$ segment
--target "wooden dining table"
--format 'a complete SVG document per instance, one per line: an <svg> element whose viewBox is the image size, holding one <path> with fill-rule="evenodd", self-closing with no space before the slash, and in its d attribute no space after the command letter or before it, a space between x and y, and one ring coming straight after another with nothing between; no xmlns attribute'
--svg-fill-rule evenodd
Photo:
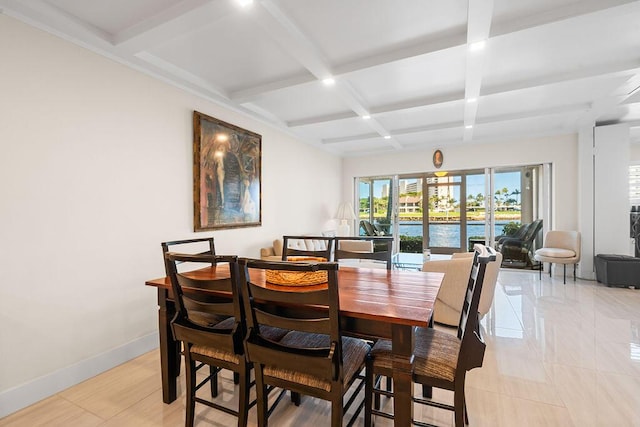
<svg viewBox="0 0 640 427"><path fill-rule="evenodd" d="M443 278L443 273L390 270L382 269L346 267L340 266L338 276L341 326L343 334L374 339L383 338L392 340L394 396L394 426L410 426L413 416L412 393L413 389L411 368L413 359L413 339L415 327L427 327L431 325L434 303ZM169 404L177 398L177 388L176 383L180 366L180 343L174 340L171 331L170 322L175 313L175 309L169 277L147 280L145 285L157 288L163 401ZM228 279L230 275L227 263L185 273L195 278ZM266 282L261 271L250 271L252 282L268 287L277 286ZM305 288L296 288L301 292Z"/></svg>

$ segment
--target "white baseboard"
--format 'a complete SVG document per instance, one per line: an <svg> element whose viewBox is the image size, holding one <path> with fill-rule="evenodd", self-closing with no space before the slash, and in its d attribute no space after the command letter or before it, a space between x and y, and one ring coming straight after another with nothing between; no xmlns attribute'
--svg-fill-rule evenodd
<svg viewBox="0 0 640 427"><path fill-rule="evenodd" d="M96 356L38 378L0 393L0 419L10 414L90 378L152 350L159 347L159 340L158 333L156 332L135 340Z"/></svg>

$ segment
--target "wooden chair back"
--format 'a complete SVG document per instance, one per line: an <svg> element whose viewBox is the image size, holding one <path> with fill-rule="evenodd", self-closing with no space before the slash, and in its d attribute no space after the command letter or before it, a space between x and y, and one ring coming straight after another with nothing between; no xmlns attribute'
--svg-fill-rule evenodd
<svg viewBox="0 0 640 427"><path fill-rule="evenodd" d="M486 345L482 336L479 325L479 316L478 309L482 287L486 271L487 263L496 261L496 254L494 249L477 243L474 247L474 258L463 305L461 312L457 336L461 340L461 344L458 365L458 369L468 370L482 366Z"/></svg>
<svg viewBox="0 0 640 427"><path fill-rule="evenodd" d="M163 253L163 257L165 264L165 270L168 277L169 275L168 261L165 256L168 252L186 253L195 254L206 254L215 256L215 246L213 237L206 238L200 238L181 240L162 242L161 245ZM176 248L176 246L180 246L180 248ZM181 262L176 263L180 264Z"/></svg>
<svg viewBox="0 0 640 427"><path fill-rule="evenodd" d="M287 261L290 256L294 256L315 257L324 258L328 261L333 261L334 237L320 236L291 236L285 235L283 238L283 245L282 260ZM290 241L297 241L316 242L320 242L324 243L324 248L318 248L318 250L289 247Z"/></svg>
<svg viewBox="0 0 640 427"><path fill-rule="evenodd" d="M246 358L252 363L272 366L276 368L292 370L323 378L331 382L342 382L342 345L339 315L338 280L338 263L309 263L271 262L258 260L240 259L240 285L248 330L245 342ZM272 285L262 286L254 283L251 278L251 274L261 274L260 270L292 271L300 273L326 271L328 280L327 285L316 285L306 288ZM329 335L328 347L294 347L271 341L261 334L261 329L267 326L309 333Z"/></svg>
<svg viewBox="0 0 640 427"><path fill-rule="evenodd" d="M242 340L244 336L244 327L241 321L244 317L237 288L238 270L237 256L219 256L204 254L181 254L167 251L166 256L177 313L171 323L173 333L176 340L183 341L186 345L197 344L215 347L239 354L243 354ZM197 278L187 273L178 272L177 264L181 262L189 262L203 267L225 262L229 264L231 277L227 279L207 279ZM232 316L237 320L227 328L213 327L219 322Z"/></svg>

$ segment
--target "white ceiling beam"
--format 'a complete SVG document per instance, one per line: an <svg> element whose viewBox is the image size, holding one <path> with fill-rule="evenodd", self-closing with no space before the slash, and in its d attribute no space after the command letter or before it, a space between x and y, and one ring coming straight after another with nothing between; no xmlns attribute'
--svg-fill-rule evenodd
<svg viewBox="0 0 640 427"><path fill-rule="evenodd" d="M371 56L339 64L333 65L333 75L336 77L410 58L430 54L442 50L461 47L467 43L466 31L458 30L445 36L441 35L431 40L426 40L403 47L394 46L394 48ZM578 2L569 6L562 7L520 19L514 19L498 24L492 22L489 37L502 36L587 14L633 2L633 0L591 0L584 2ZM292 85L307 83L304 77L300 75L300 83L290 77L281 81L277 80L264 85L250 87L237 91L238 97L244 102L268 92L283 89ZM231 96L235 101L235 93Z"/></svg>
<svg viewBox="0 0 640 427"><path fill-rule="evenodd" d="M572 2L556 8L539 13L527 15L498 22L494 22L490 33L490 37L496 37L510 34L528 29L545 25L612 8L637 1L638 0L581 0L583 1Z"/></svg>
<svg viewBox="0 0 640 427"><path fill-rule="evenodd" d="M542 109L530 110L514 113L491 116L475 120L477 125L492 124L537 117L551 116L556 114L577 113L589 111L592 106L588 103L579 103ZM391 136L398 136L416 133L423 133L451 129L460 129L463 124L462 120L461 121L449 122L410 128L396 129L391 132ZM372 139L376 138L377 134L368 133L342 137L321 139L323 144L329 144Z"/></svg>
<svg viewBox="0 0 640 427"><path fill-rule="evenodd" d="M263 0L253 5L253 9L249 15L257 24L261 26L270 37L286 52L294 58L320 81L333 76L332 69L328 66L328 62L323 56L319 50L285 14L280 9L275 3L269 0Z"/></svg>
<svg viewBox="0 0 640 427"><path fill-rule="evenodd" d="M540 109L523 111L521 112L490 116L485 118L476 118L476 125L499 123L530 118L556 115L561 114L588 112L592 107L591 103L577 103L575 104L565 105Z"/></svg>
<svg viewBox="0 0 640 427"><path fill-rule="evenodd" d="M328 61L315 45L279 7L273 0L261 0L256 6L254 11L251 15L255 20L273 39L285 51L293 57L313 75L319 80L335 77ZM334 90L342 100L358 116L370 115L368 109L361 97L351 85L343 80L336 82L335 87L328 87L327 90ZM378 121L372 119L367 121L367 125L384 138L390 134ZM391 138L385 138L385 141L395 148L400 149L400 145Z"/></svg>
<svg viewBox="0 0 640 427"><path fill-rule="evenodd" d="M394 46L394 48L387 51L341 64L334 67L334 71L336 75L341 75L356 72L383 65L444 50L458 47L466 43L467 35L466 29L462 28L445 35L440 34L435 38L432 37L415 42L403 47Z"/></svg>
<svg viewBox="0 0 640 427"><path fill-rule="evenodd" d="M292 76L289 78L282 79L255 86L249 88L231 92L230 97L233 101L241 104L247 102L255 101L265 94L271 92L312 82L317 82L317 78L310 73L305 73Z"/></svg>
<svg viewBox="0 0 640 427"><path fill-rule="evenodd" d="M619 62L591 68L582 68L570 72L552 75L500 85L488 87L484 86L480 91L480 97L495 95L524 90L571 81L596 78L610 78L618 76L633 76L640 72L640 60L631 60L623 62ZM419 98L398 103L388 104L370 108L369 113L373 115L402 111L417 108L423 108L451 102L464 102L465 94L462 90L432 97ZM318 116L292 121L290 126L302 126L331 121L330 116ZM336 119L343 119L346 117L340 117Z"/></svg>
<svg viewBox="0 0 640 427"><path fill-rule="evenodd" d="M483 75L483 66L486 55L485 51L490 48L488 41L493 11L493 0L475 0L469 1L468 12L467 48L466 58L465 81L465 95L464 116L464 140L468 141L472 139L473 131L473 126L475 123L478 106L478 100L481 88ZM473 48L480 44L481 48ZM476 102L468 102L473 99Z"/></svg>
<svg viewBox="0 0 640 427"><path fill-rule="evenodd" d="M640 59L632 59L627 61L621 62L610 63L589 68L578 68L568 72L553 74L532 79L513 82L501 85L496 85L489 87L486 86L481 89L481 96L486 96L550 85L570 81L600 77L611 77L628 75L630 76L640 71Z"/></svg>
<svg viewBox="0 0 640 427"><path fill-rule="evenodd" d="M169 75L182 81L187 82L201 88L214 95L220 100L228 101L228 97L226 93L223 89L200 77L188 72L182 68L174 65L156 56L146 52L141 52L134 56L136 58L155 68L157 72Z"/></svg>
<svg viewBox="0 0 640 427"><path fill-rule="evenodd" d="M48 2L40 0L33 0L28 2L13 0L2 0L2 5L4 6L3 13L18 19L31 25L65 39L94 50L92 43L100 48L110 48L112 45L113 35L83 21L77 17Z"/></svg>
<svg viewBox="0 0 640 427"><path fill-rule="evenodd" d="M318 116L307 119L294 120L286 122L286 125L290 128L316 124L329 122L342 120L352 118L359 117L354 111L345 111L332 114L322 116Z"/></svg>
<svg viewBox="0 0 640 427"><path fill-rule="evenodd" d="M119 50L133 54L145 50L212 24L223 17L233 12L237 12L237 8L230 1L222 0L184 0L156 14L121 31L114 35L113 41Z"/></svg>

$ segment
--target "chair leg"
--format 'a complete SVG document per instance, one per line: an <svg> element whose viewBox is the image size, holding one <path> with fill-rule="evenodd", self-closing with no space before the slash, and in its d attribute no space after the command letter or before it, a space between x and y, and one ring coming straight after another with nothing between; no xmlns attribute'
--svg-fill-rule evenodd
<svg viewBox="0 0 640 427"><path fill-rule="evenodd" d="M250 387L249 368L246 364L241 370L238 375L240 381L239 388L238 417L238 427L246 427L248 422L249 402L249 391Z"/></svg>
<svg viewBox="0 0 640 427"><path fill-rule="evenodd" d="M296 406L300 406L301 402L301 397L300 393L292 391L290 392L290 396L292 403Z"/></svg>
<svg viewBox="0 0 640 427"><path fill-rule="evenodd" d="M372 424L372 409L374 377L372 363L368 358L366 362L365 375L365 396L364 394L365 404L364 408L365 412L365 416L364 423L365 427L370 427Z"/></svg>
<svg viewBox="0 0 640 427"><path fill-rule="evenodd" d="M268 395L264 382L262 370L261 366L255 366L254 369L255 373L256 391L256 399L257 415L258 427L268 427L268 401L267 403Z"/></svg>
<svg viewBox="0 0 640 427"><path fill-rule="evenodd" d="M566 284L566 264L563 264L563 284Z"/></svg>
<svg viewBox="0 0 640 427"><path fill-rule="evenodd" d="M331 425L331 427L342 427L343 415L343 401L341 393L338 398L334 398L332 402Z"/></svg>
<svg viewBox="0 0 640 427"><path fill-rule="evenodd" d="M465 425L464 417L465 407L464 384L464 380L459 380L461 381L457 381L454 393L454 403L455 423L455 427L464 427Z"/></svg>
<svg viewBox="0 0 640 427"><path fill-rule="evenodd" d="M541 280L541 278L543 267L543 262L539 262L542 264L540 264L539 273L539 280Z"/></svg>
<svg viewBox="0 0 640 427"><path fill-rule="evenodd" d="M424 385L423 383L422 388L422 396L425 398L432 398L433 390L434 389L430 386Z"/></svg>
<svg viewBox="0 0 640 427"><path fill-rule="evenodd" d="M240 375L236 372L234 372L233 375L233 380L235 385L241 384L240 383Z"/></svg>
<svg viewBox="0 0 640 427"><path fill-rule="evenodd" d="M216 373L216 368L213 366L209 366L209 371L211 379L210 378L211 393L211 397L215 399L218 395L218 376Z"/></svg>
<svg viewBox="0 0 640 427"><path fill-rule="evenodd" d="M469 425L468 413L466 403L466 398L465 396L464 403L464 420L466 425Z"/></svg>
<svg viewBox="0 0 640 427"><path fill-rule="evenodd" d="M185 427L192 427L194 424L195 402L196 376L195 362L193 361L188 353L189 349L185 349L185 366L186 388L186 406Z"/></svg>
<svg viewBox="0 0 640 427"><path fill-rule="evenodd" d="M552 276L552 263L549 263L549 275L551 279Z"/></svg>
<svg viewBox="0 0 640 427"><path fill-rule="evenodd" d="M573 276L575 282L576 280L576 264L574 264L573 267Z"/></svg>

